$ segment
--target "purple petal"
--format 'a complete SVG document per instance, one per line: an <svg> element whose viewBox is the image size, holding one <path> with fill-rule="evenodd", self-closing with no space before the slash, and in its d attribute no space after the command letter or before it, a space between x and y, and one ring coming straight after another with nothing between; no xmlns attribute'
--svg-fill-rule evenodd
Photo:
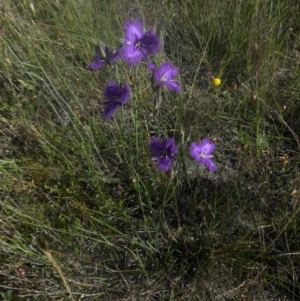
<svg viewBox="0 0 300 301"><path fill-rule="evenodd" d="M162 155L165 150L165 144L161 139L154 137L152 137L150 141L149 148L151 155L155 156L159 156Z"/></svg>
<svg viewBox="0 0 300 301"><path fill-rule="evenodd" d="M166 81L172 79L177 76L179 71L177 67L172 64L168 62L164 62L166 63L162 63L158 69L157 75L156 73L155 76L156 77L160 79L163 77L164 77Z"/></svg>
<svg viewBox="0 0 300 301"><path fill-rule="evenodd" d="M147 62L148 60L148 56L146 50L144 48L140 48L140 50L142 54L142 58L146 60Z"/></svg>
<svg viewBox="0 0 300 301"><path fill-rule="evenodd" d="M137 40L138 40L142 37L143 33L143 27L141 23L139 21L135 20L133 20L125 22L124 26L123 26L125 30L125 35L128 40L134 44L135 44Z"/></svg>
<svg viewBox="0 0 300 301"><path fill-rule="evenodd" d="M110 57L110 61L114 61L119 59L120 55L120 49L118 49L114 54L112 53Z"/></svg>
<svg viewBox="0 0 300 301"><path fill-rule="evenodd" d="M203 158L202 157L199 161L199 163L205 164L211 173L212 172L213 172L217 170L217 167L213 161L209 159Z"/></svg>
<svg viewBox="0 0 300 301"><path fill-rule="evenodd" d="M167 153L170 154L176 154L178 153L178 149L174 142L174 138L168 138L166 142L165 147L167 149Z"/></svg>
<svg viewBox="0 0 300 301"><path fill-rule="evenodd" d="M120 93L119 89L119 85L114 81L110 81L106 86L104 89L103 93L106 99L114 99L118 98Z"/></svg>
<svg viewBox="0 0 300 301"><path fill-rule="evenodd" d="M110 101L112 100L108 101L104 103L105 107L103 113L102 111L102 116L107 119L110 119L112 116L116 111L120 105L120 103L116 101Z"/></svg>
<svg viewBox="0 0 300 301"><path fill-rule="evenodd" d="M125 38L121 38L120 40L122 44L126 46L133 45L133 43L127 39Z"/></svg>
<svg viewBox="0 0 300 301"><path fill-rule="evenodd" d="M139 64L142 58L143 58L143 54L140 48L135 48L135 46L133 45L126 45L122 47L121 51L121 55L122 59L128 63L130 65L135 65Z"/></svg>
<svg viewBox="0 0 300 301"><path fill-rule="evenodd" d="M143 47L148 53L153 54L160 52L162 48L161 46L160 39L151 29L150 29L145 32L140 41L143 46Z"/></svg>
<svg viewBox="0 0 300 301"><path fill-rule="evenodd" d="M163 171L164 172L169 170L170 168L171 170L172 164L172 160L169 158L165 156L160 158L157 161L157 168L159 171Z"/></svg>
<svg viewBox="0 0 300 301"><path fill-rule="evenodd" d="M94 61L92 62L88 65L89 70L90 69L98 70L102 68L104 64L104 61Z"/></svg>
<svg viewBox="0 0 300 301"><path fill-rule="evenodd" d="M182 89L179 85L179 82L175 80L171 80L169 81L165 81L164 84L169 90L179 93L183 90Z"/></svg>
<svg viewBox="0 0 300 301"><path fill-rule="evenodd" d="M120 101L123 105L125 103L130 99L131 95L131 90L128 84L124 84L121 88L120 95Z"/></svg>
<svg viewBox="0 0 300 301"><path fill-rule="evenodd" d="M88 66L88 68L98 70L98 69L102 68L103 64L104 66L105 60L98 54L96 54L93 59L93 60Z"/></svg>
<svg viewBox="0 0 300 301"><path fill-rule="evenodd" d="M215 144L207 138L204 138L199 145L199 152L200 152L206 155L211 155L213 152L215 148Z"/></svg>
<svg viewBox="0 0 300 301"><path fill-rule="evenodd" d="M199 145L197 143L193 142L192 141L190 148L190 154L192 158L198 161L199 159L200 161L200 155L201 151L199 151Z"/></svg>
<svg viewBox="0 0 300 301"><path fill-rule="evenodd" d="M152 72L155 72L156 71L156 67L153 63L149 63L148 61L147 65L147 69Z"/></svg>
<svg viewBox="0 0 300 301"><path fill-rule="evenodd" d="M104 89L103 93L106 99L111 100L118 101L122 104L126 103L129 99L131 96L131 90L128 84L127 83L123 84L119 84L114 81L110 81L106 86Z"/></svg>

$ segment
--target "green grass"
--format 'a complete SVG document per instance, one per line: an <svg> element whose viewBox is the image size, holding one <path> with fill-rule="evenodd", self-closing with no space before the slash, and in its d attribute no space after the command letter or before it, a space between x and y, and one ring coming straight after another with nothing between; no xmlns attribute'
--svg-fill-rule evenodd
<svg viewBox="0 0 300 301"><path fill-rule="evenodd" d="M300 296L300 208L299 143L300 41L299 1L234 1L120 1L52 1L5 1L0 6L0 261L0 297L5 300L299 300ZM143 66L130 69L123 62L118 62L118 68L104 68L97 72L86 69L93 56L95 43L118 47L123 34L122 23L129 18L144 19L148 27L155 23L164 44L164 51L155 58L156 63L168 59L180 67L181 95L165 92L159 109L155 110L149 77ZM171 179L156 170L148 150L148 141L152 135L174 137L180 149ZM110 80L128 81L130 77L134 91L132 100L109 121L101 119L103 86ZM216 140L215 160L219 170L212 175L189 158L189 144L204 137ZM210 76L222 78L222 85L216 88L211 85Z"/></svg>

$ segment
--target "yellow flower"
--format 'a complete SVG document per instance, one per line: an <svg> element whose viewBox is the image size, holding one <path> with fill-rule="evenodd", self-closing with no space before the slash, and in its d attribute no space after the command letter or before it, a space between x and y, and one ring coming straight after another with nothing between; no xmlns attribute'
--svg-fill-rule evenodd
<svg viewBox="0 0 300 301"><path fill-rule="evenodd" d="M212 77L211 80L211 81L214 87L215 86L216 87L220 85L221 83L221 79L216 77Z"/></svg>

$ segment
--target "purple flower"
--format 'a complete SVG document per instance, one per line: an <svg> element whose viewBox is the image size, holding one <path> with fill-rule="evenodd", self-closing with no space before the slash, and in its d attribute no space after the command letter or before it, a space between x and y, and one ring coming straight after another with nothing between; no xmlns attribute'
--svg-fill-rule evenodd
<svg viewBox="0 0 300 301"><path fill-rule="evenodd" d="M198 144L194 142L191 145L190 150L190 154L192 158L196 160L201 164L202 164L206 165L211 172L215 171L217 170L217 166L215 164L211 159L214 156L212 154L215 148L215 144L207 138L205 138Z"/></svg>
<svg viewBox="0 0 300 301"><path fill-rule="evenodd" d="M135 20L125 22L124 26L125 32L125 38L122 38L121 41L123 45L120 55L129 65L135 65L139 64L142 59L148 59L148 54L153 54L158 53L161 49L161 45L159 37L150 29L143 33L143 27L141 23Z"/></svg>
<svg viewBox="0 0 300 301"><path fill-rule="evenodd" d="M128 101L131 95L131 91L129 85L127 84L118 84L114 81L112 81L108 83L103 92L104 95L106 100L108 101L104 102L105 107L102 116L107 119L111 118L112 116L116 111L116 110Z"/></svg>
<svg viewBox="0 0 300 301"><path fill-rule="evenodd" d="M158 84L158 85L162 85L166 86L169 90L174 91L178 93L182 91L178 81L174 79L178 74L178 68L172 64L168 62L166 62L161 64L159 68L156 68L154 64L149 63L147 66L149 70L153 72L154 79L155 79Z"/></svg>
<svg viewBox="0 0 300 301"><path fill-rule="evenodd" d="M167 171L171 169L173 160L175 160L174 154L178 153L178 149L175 144L174 142L174 138L163 139L155 138L157 137L152 137L150 141L149 148L150 152L153 157L152 158L153 161L156 161L158 171L163 171L163 172Z"/></svg>
<svg viewBox="0 0 300 301"><path fill-rule="evenodd" d="M97 47L96 45L96 53L94 57L92 62L88 65L88 68L96 70L98 70L103 67L104 64L109 64L109 66L111 62L118 59L119 58L119 54L118 51L114 53L113 49L106 47L108 46L105 46L104 50L102 46Z"/></svg>

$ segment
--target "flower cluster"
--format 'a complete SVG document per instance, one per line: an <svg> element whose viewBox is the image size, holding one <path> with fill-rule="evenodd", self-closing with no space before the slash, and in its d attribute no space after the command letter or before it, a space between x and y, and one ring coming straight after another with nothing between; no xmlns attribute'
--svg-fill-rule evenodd
<svg viewBox="0 0 300 301"><path fill-rule="evenodd" d="M112 66L112 63L120 59L127 63L130 67L135 66L144 61L152 76L152 83L157 84L153 88L153 92L157 92L160 98L161 92L163 87L173 92L180 93L182 89L177 79L179 72L178 68L168 61L161 63L158 67L150 61L150 57L160 52L162 48L159 36L154 32L152 28L144 30L142 24L136 20L126 21L123 27L125 32L124 36L121 40L122 46L116 51L106 46L98 46L92 62L88 66L89 69L98 70L107 65ZM131 90L128 83L118 83L115 81L109 81L103 90L103 95L105 99L102 117L109 120L119 108L124 106L129 100L131 96ZM149 150L152 156L152 160L156 162L157 170L164 172L168 172L172 167L173 162L178 151L174 138L163 138L151 137L149 145ZM206 137L200 143L192 142L190 148L190 156L201 164L206 166L212 172L218 169L212 160L215 144ZM216 86L222 82L216 77L212 83Z"/></svg>
<svg viewBox="0 0 300 301"><path fill-rule="evenodd" d="M164 86L170 90L178 93L182 90L178 82L175 78L178 74L178 68L169 62L164 62L157 68L149 60L150 55L154 55L160 52L162 48L159 36L151 28L145 31L144 31L141 23L136 20L126 21L123 27L125 32L125 37L121 39L122 46L116 51L106 46L104 47L100 46L96 47L96 53L94 56L93 60L88 66L89 69L98 70L107 65L111 66L111 63L120 59L124 60L129 66L138 65L142 60L146 61L148 68L152 73L152 75L158 86ZM131 94L130 89L128 84L124 84L122 89L117 87L117 83L109 82L104 90L104 96L107 100L104 104L105 107L102 116L107 119L111 118L118 108L124 104L129 100ZM107 92L113 90L113 92ZM116 99L120 99L117 102Z"/></svg>
<svg viewBox="0 0 300 301"><path fill-rule="evenodd" d="M161 139L154 137L150 141L149 148L153 161L156 161L158 170L165 172L171 169L173 161L175 160L174 154L178 153L178 149L175 143L173 138ZM207 138L205 138L199 143L192 142L190 149L190 156L201 164L204 165L212 172L217 170L217 167L211 159L213 158L212 152L213 153L215 148L215 144Z"/></svg>

